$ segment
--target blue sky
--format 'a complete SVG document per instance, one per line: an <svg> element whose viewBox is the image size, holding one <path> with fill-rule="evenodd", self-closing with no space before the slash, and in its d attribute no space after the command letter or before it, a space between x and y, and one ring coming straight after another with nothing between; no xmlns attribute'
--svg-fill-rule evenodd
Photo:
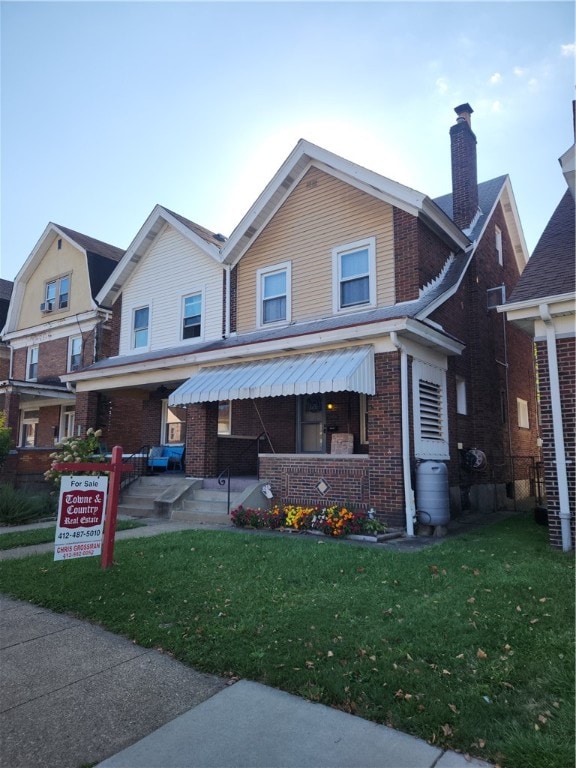
<svg viewBox="0 0 576 768"><path fill-rule="evenodd" d="M573 143L572 102L574 98L574 4L570 2L214 2L1 2L1 277L13 280L50 220L125 249L157 202L212 230L228 236L301 137L432 197L451 192L449 130L455 120L454 107L466 101L473 106L472 126L478 140L479 181L509 173L530 253L566 188L557 159Z"/></svg>

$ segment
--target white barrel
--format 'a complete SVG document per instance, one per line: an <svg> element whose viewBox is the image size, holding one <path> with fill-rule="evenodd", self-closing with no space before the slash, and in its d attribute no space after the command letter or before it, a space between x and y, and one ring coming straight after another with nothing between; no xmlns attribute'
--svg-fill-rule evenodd
<svg viewBox="0 0 576 768"><path fill-rule="evenodd" d="M435 526L447 524L450 518L448 472L445 463L433 461L423 461L417 466L416 489L416 500L418 519L421 524Z"/></svg>

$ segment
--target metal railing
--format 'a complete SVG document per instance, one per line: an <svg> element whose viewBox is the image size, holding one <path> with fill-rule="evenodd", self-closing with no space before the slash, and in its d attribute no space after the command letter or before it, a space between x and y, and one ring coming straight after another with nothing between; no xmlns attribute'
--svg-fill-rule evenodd
<svg viewBox="0 0 576 768"><path fill-rule="evenodd" d="M145 445L140 447L137 451L123 459L122 463L127 464L132 464L134 469L122 474L122 487L124 487L146 474L148 469L148 457L150 449L150 445Z"/></svg>
<svg viewBox="0 0 576 768"><path fill-rule="evenodd" d="M232 466L229 465L221 471L217 478L218 485L227 486L227 514L230 514L230 495L231 491L230 487L231 473ZM237 458L239 459L243 456L256 445L257 451L257 458L256 462L257 470L257 477L259 480L259 464L258 455L260 452L259 448L261 439L264 437L270 442L266 432L262 432L249 443L245 450L240 453Z"/></svg>

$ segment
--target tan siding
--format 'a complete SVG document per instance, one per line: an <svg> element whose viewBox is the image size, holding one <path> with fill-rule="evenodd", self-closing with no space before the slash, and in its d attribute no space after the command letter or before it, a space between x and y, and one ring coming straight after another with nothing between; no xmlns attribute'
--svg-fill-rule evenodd
<svg viewBox="0 0 576 768"><path fill-rule="evenodd" d="M175 346L181 343L191 343L195 339L181 340L181 311L183 296L203 290L204 307L203 339L220 338L222 325L222 267L172 227L166 224L123 289L121 334L120 339L120 354L130 354L131 350L131 329L133 308L150 305L150 318L149 349L154 350Z"/></svg>
<svg viewBox="0 0 576 768"><path fill-rule="evenodd" d="M58 250L57 245L58 237L55 237L53 242L30 278L26 285L19 318L16 322L15 330L29 328L51 320L59 320L90 309L92 305L87 270L86 258L84 254L62 237L62 248ZM70 275L70 300L68 308L61 310L55 310L49 314L45 314L40 311L40 304L45 300L45 286L47 282L64 275Z"/></svg>
<svg viewBox="0 0 576 768"><path fill-rule="evenodd" d="M332 248L369 237L376 237L377 297L379 307L394 303L394 279L392 207L315 168L311 168L297 186L241 260L238 267L238 332L246 332L256 328L256 272L261 268L288 261L292 263L292 321L299 322L332 315Z"/></svg>

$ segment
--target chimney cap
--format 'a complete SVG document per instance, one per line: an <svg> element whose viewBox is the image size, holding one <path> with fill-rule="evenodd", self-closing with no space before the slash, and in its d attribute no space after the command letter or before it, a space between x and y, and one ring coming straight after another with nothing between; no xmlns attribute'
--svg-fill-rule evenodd
<svg viewBox="0 0 576 768"><path fill-rule="evenodd" d="M472 114L474 110L472 108L468 103L464 103L454 108L454 112L455 111L457 115L464 113Z"/></svg>

